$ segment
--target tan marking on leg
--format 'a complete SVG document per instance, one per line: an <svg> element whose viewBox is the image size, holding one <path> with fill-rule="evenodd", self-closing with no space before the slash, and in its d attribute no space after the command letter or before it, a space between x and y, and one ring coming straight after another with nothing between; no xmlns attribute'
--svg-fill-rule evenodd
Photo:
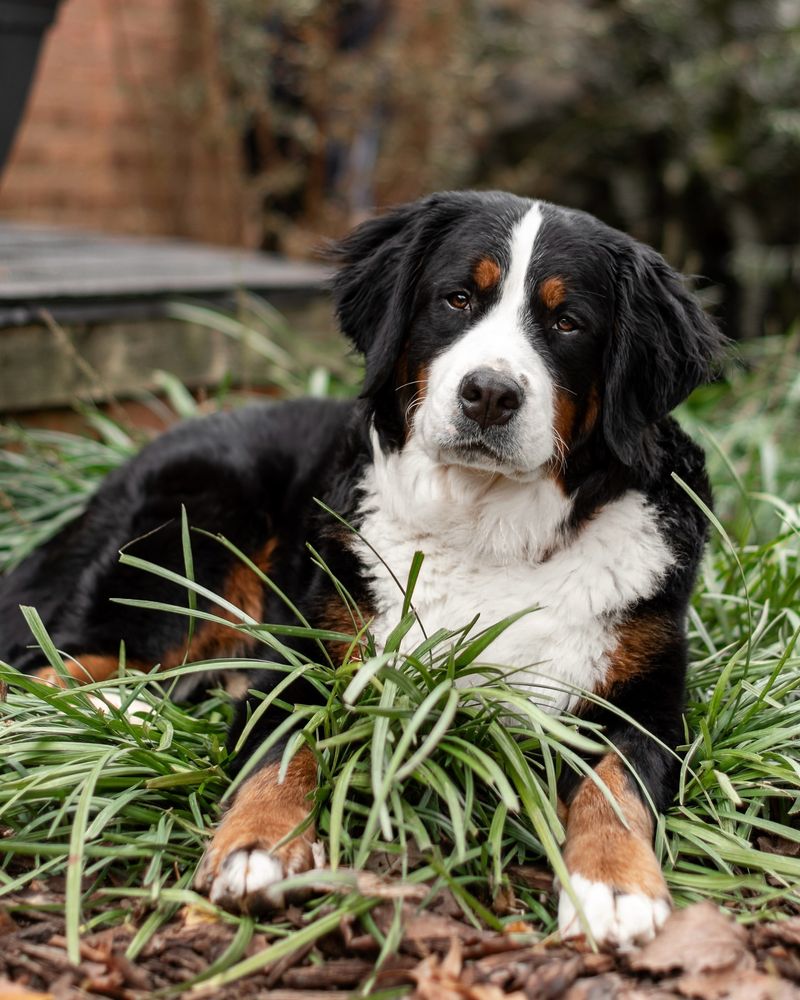
<svg viewBox="0 0 800 1000"><path fill-rule="evenodd" d="M355 620L348 607L338 595L329 600L326 604L320 619L320 627L327 630L338 632L355 637L361 626L361 621L357 616ZM328 642L328 651L334 663L342 664L349 655L350 662L360 661L362 649L360 643L350 652L352 645L352 641Z"/></svg>
<svg viewBox="0 0 800 1000"><path fill-rule="evenodd" d="M109 679L117 673L119 668L119 660L117 655L78 654L64 658L67 674L81 683L87 683ZM60 687L64 687L64 680L50 665L33 671L33 675L42 680ZM126 660L126 666L146 672L152 669L140 661Z"/></svg>
<svg viewBox="0 0 800 1000"><path fill-rule="evenodd" d="M266 850L280 861L287 875L313 868L312 845L316 837L312 823L300 835L280 844L288 835L310 815L312 808L310 797L317 785L317 761L310 749L304 747L292 758L283 783L278 784L279 764L275 763L263 767L245 781L237 792L233 802L221 821L205 853L195 880L197 889L208 891L225 859L235 851Z"/></svg>
<svg viewBox="0 0 800 1000"><path fill-rule="evenodd" d="M255 640L236 631L227 625L207 623L196 630L188 649L184 644L167 651L161 659L161 670L167 670L186 662L208 659L216 656L242 654L255 645ZM263 584L255 572L244 563L237 563L227 577L223 590L224 598L258 622L263 611ZM81 683L107 680L115 675L119 668L118 655L77 654L64 659L67 673ZM272 538L253 556L253 562L264 572L268 571L278 539ZM52 667L46 666L33 671L33 676L58 686L64 686L63 681ZM234 625L239 623L239 619L224 607L214 605L210 611ZM133 669L149 673L153 666L140 660L127 659L126 664Z"/></svg>
<svg viewBox="0 0 800 1000"><path fill-rule="evenodd" d="M668 619L654 615L648 615L631 619L620 624L615 628L616 642L608 657L608 664L604 681L595 692L606 699L612 690L646 671L651 663L654 655L666 648L675 636L674 626Z"/></svg>
<svg viewBox="0 0 800 1000"><path fill-rule="evenodd" d="M496 261L490 258L483 258L477 262L473 269L472 274L475 284L479 291L486 292L494 288L499 284L501 276L501 271L500 267Z"/></svg>
<svg viewBox="0 0 800 1000"><path fill-rule="evenodd" d="M652 815L633 788L625 767L616 754L608 754L598 764L595 770L621 809L629 828L623 825L602 791L589 778L584 778L569 806L566 843L563 856L570 874L578 874L591 881L604 883L619 892L642 893L653 898L669 899L669 893L651 844L654 823Z"/></svg>
<svg viewBox="0 0 800 1000"><path fill-rule="evenodd" d="M566 296L566 287L563 278L556 276L551 276L544 280L539 287L539 295L542 302L547 309L552 310L558 307L564 300Z"/></svg>
<svg viewBox="0 0 800 1000"><path fill-rule="evenodd" d="M241 624L240 618L222 606L215 605L210 608L211 613L231 623L230 625L214 622L204 622L198 626L187 648L185 643L168 650L161 658L161 670L167 670L176 667L185 662L194 662L224 656L237 656L244 655L255 647L257 640L231 627ZM224 582L222 594L226 601L238 608L255 621L260 621L263 614L264 596L264 585L258 575L246 564L237 561ZM278 540L273 537L252 557L252 561L263 572L268 572Z"/></svg>

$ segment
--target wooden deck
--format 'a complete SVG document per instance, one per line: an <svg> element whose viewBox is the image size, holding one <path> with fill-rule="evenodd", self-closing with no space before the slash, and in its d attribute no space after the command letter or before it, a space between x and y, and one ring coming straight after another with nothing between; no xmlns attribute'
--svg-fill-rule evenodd
<svg viewBox="0 0 800 1000"><path fill-rule="evenodd" d="M278 256L167 239L142 239L101 235L0 220L0 413L65 405L79 398L125 395L154 388L154 371L166 368L190 385L211 384L230 373L235 380L268 378L261 361L242 353L241 346L198 326L169 318L169 303L188 298L220 308L232 308L242 289L260 295L281 311L298 334L313 338L331 333L332 324L326 289L327 270L320 266L288 261Z"/></svg>

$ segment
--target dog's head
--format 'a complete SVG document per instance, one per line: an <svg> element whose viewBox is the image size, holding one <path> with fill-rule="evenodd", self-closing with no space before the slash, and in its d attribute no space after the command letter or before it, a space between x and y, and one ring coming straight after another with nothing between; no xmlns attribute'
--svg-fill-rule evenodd
<svg viewBox="0 0 800 1000"><path fill-rule="evenodd" d="M647 429L709 377L724 339L661 255L589 215L503 193L453 192L430 196L360 225L335 248L334 300L343 331L366 357L364 396L370 401L383 447L401 447L412 434L435 461L487 470L514 478L532 478L563 460L591 439L603 441L621 463L631 466L641 459Z"/></svg>

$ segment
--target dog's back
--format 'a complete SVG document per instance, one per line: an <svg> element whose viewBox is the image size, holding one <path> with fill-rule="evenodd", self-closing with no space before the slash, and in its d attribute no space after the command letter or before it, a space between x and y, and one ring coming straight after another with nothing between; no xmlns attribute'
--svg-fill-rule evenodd
<svg viewBox="0 0 800 1000"><path fill-rule="evenodd" d="M187 619L115 603L113 599L143 599L184 606L187 592L177 583L119 563L121 550L184 577L187 572L181 517L183 508L192 529L190 540L193 579L212 593L243 598L258 618L265 613L260 586L231 552L202 532L222 536L264 570L268 567L293 591L298 590L296 552L287 542L294 537L301 548L308 533L312 497L322 491L353 407L351 402L307 400L278 405L264 404L188 421L165 433L105 479L83 513L0 580L0 659L26 671L44 665L41 651L33 647L31 633L18 607L35 606L60 652L93 660L94 679L114 671L121 641L129 662L143 669L171 666L186 656ZM202 628L188 659L242 651L234 633L203 636ZM269 542L279 533L284 540L283 552L274 552ZM282 620L284 613L276 602L272 620ZM292 550L291 571L280 572Z"/></svg>

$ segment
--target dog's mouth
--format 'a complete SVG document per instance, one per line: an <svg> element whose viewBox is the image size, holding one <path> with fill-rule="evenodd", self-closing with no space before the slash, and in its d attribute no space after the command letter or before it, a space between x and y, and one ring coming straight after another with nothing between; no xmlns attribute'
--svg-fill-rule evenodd
<svg viewBox="0 0 800 1000"><path fill-rule="evenodd" d="M504 449L494 446L488 442L481 439L470 439L465 441L455 441L446 448L455 455L463 456L467 461L479 458L487 458L503 464L509 459Z"/></svg>
<svg viewBox="0 0 800 1000"><path fill-rule="evenodd" d="M482 436L470 435L449 440L440 447L439 454L440 459L444 464L457 465L512 477L519 476L523 472L518 454L514 451Z"/></svg>
<svg viewBox="0 0 800 1000"><path fill-rule="evenodd" d="M531 448L530 438L539 444L539 440L525 430L516 420L497 426L482 428L475 422L463 419L460 414L445 414L438 420L430 416L415 428L419 442L431 459L444 466L455 466L512 479L528 479L537 477L543 463L549 456L538 454L538 447Z"/></svg>

